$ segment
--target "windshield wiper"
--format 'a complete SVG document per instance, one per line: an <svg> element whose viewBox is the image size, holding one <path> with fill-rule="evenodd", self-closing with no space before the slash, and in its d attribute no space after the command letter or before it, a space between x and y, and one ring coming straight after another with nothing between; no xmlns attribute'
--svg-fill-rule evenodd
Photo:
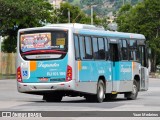
<svg viewBox="0 0 160 120"><path fill-rule="evenodd" d="M67 52L56 50L33 50L35 51L30 51L22 53L22 55L27 55L40 54L54 54L52 53L57 54L65 54Z"/></svg>

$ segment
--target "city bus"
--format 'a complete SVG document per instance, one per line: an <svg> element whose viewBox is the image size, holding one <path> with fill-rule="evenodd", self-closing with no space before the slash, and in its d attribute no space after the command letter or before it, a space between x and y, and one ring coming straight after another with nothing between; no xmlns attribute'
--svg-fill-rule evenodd
<svg viewBox="0 0 160 120"><path fill-rule="evenodd" d="M17 88L19 92L38 95L42 95L44 100L48 102L60 102L64 96L68 96L73 97L80 96L86 98L87 101L96 102L102 102L108 99L116 99L118 94L124 94L124 97L129 100L135 100L137 97L139 91L146 91L148 88L149 73L148 72L148 62L146 40L144 35L131 33L125 33L121 32L104 30L105 29L92 25L73 23L67 24L54 24L48 25L41 27L22 29L18 30L17 55Z"/></svg>

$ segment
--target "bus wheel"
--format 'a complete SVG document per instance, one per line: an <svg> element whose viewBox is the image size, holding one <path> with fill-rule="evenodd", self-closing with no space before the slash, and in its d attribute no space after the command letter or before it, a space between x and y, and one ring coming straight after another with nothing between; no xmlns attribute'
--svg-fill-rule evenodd
<svg viewBox="0 0 160 120"><path fill-rule="evenodd" d="M55 95L44 95L43 98L43 100L46 100L46 102L60 102L62 100L63 96L60 95L53 97Z"/></svg>
<svg viewBox="0 0 160 120"><path fill-rule="evenodd" d="M103 81L101 80L99 80L97 85L97 89L96 102L100 102L99 103L103 102L105 94L105 86Z"/></svg>
<svg viewBox="0 0 160 120"><path fill-rule="evenodd" d="M137 98L138 92L138 85L136 80L134 80L132 88L132 92L126 93L125 94L125 98L127 98L129 100L135 100Z"/></svg>

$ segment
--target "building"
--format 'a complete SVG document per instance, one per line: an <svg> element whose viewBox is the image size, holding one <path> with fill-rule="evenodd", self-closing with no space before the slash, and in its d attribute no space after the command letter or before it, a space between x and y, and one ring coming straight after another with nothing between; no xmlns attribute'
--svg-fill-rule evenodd
<svg viewBox="0 0 160 120"><path fill-rule="evenodd" d="M56 8L60 8L60 3L64 2L66 0L49 0L50 3Z"/></svg>

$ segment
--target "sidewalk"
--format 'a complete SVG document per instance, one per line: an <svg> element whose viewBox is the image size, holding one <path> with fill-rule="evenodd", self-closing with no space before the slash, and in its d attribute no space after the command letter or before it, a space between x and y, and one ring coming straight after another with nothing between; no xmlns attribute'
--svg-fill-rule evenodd
<svg viewBox="0 0 160 120"><path fill-rule="evenodd" d="M150 73L149 76L149 78L155 78L160 79L160 74L158 73Z"/></svg>
<svg viewBox="0 0 160 120"><path fill-rule="evenodd" d="M16 79L16 75L4 75L0 74L0 80L9 79Z"/></svg>

